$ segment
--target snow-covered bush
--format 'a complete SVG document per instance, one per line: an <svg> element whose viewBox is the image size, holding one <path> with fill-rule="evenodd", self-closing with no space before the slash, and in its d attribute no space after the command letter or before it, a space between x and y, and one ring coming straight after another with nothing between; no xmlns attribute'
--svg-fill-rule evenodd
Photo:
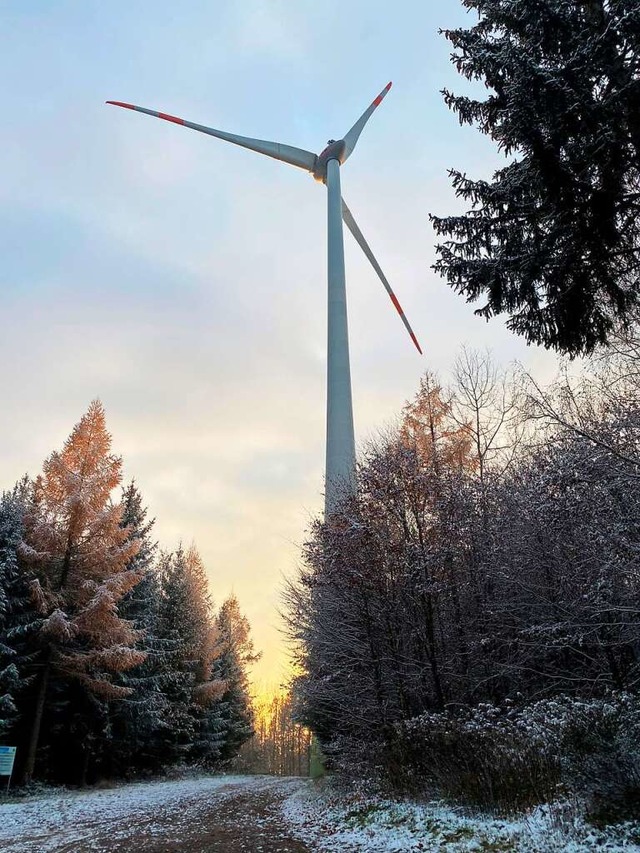
<svg viewBox="0 0 640 853"><path fill-rule="evenodd" d="M621 692L603 700L575 701L570 704L563 728L560 749L565 766L565 773L570 784L587 797L587 808L593 819L607 823L614 820L640 816L640 697Z"/></svg>
<svg viewBox="0 0 640 853"><path fill-rule="evenodd" d="M416 791L428 791L477 805L506 811L538 803L551 801L561 793L571 793L586 799L588 811L596 818L607 820L638 814L640 803L640 698L626 693L614 693L605 698L583 700L565 696L544 700L525 706L483 704L459 712L427 713L395 726L396 739L387 750L386 763L388 773L397 786Z"/></svg>
<svg viewBox="0 0 640 853"><path fill-rule="evenodd" d="M397 726L397 742L394 746L395 757L390 761L390 770L400 786L415 790L422 790L483 807L507 811L550 800L557 795L561 779L561 765L554 739L548 737L544 728L526 724L521 715L509 709L482 703L470 710L458 713L448 712L424 714Z"/></svg>

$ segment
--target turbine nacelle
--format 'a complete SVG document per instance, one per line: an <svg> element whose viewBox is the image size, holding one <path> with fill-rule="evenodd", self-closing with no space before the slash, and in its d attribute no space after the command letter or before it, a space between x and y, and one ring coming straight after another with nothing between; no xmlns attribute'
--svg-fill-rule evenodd
<svg viewBox="0 0 640 853"><path fill-rule="evenodd" d="M319 182L326 183L327 163L332 159L336 159L342 165L346 159L346 143L344 139L341 140L330 140L326 148L317 156L313 174L314 179Z"/></svg>

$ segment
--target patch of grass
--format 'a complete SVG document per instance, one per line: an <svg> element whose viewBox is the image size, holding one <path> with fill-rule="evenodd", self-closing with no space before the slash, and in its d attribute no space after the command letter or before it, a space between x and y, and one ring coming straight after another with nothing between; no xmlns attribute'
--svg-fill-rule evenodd
<svg viewBox="0 0 640 853"><path fill-rule="evenodd" d="M350 822L352 826L356 826L360 828L367 826L373 822L373 816L384 810L384 806L373 803L358 806L349 810L345 815L345 819Z"/></svg>
<svg viewBox="0 0 640 853"><path fill-rule="evenodd" d="M475 830L469 827L463 826L455 829L446 831L442 833L442 840L447 843L452 843L472 839L477 833Z"/></svg>

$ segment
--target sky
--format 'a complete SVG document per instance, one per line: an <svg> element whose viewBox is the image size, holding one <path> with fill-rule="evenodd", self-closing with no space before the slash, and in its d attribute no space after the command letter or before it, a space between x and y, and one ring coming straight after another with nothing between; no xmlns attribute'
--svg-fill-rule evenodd
<svg viewBox="0 0 640 853"><path fill-rule="evenodd" d="M163 0L0 0L0 78L5 81L0 136L0 315L1 321L0 488L10 488L24 472L36 476L45 458L62 444L95 397L105 405L114 451L123 456L126 481L135 477L164 549L194 542L204 558L216 603L236 593L264 658L254 668L256 683L277 683L287 678L287 658L279 613L283 579L295 574L308 525L322 510L325 414L326 318L326 189L302 171L178 126L104 104L107 99L130 102L224 130L321 152L329 138L341 138L390 79L394 87L371 119L342 173L342 193L404 307L425 352L419 357L376 276L347 232L345 242L356 441L360 446L394 420L428 368L446 379L461 345L490 350L500 366L518 360L543 380L554 371L555 357L514 337L499 318L486 323L430 269L436 255L427 213L448 214L461 210L446 173L451 167L485 178L502 163L491 143L446 110L440 89L467 90L449 60L449 45L437 30L473 23L458 0L373 1L193 0L180 4Z"/></svg>

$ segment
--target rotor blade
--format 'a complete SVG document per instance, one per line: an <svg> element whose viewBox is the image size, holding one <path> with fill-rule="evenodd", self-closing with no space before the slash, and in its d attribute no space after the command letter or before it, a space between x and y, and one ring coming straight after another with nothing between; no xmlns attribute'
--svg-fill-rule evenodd
<svg viewBox="0 0 640 853"><path fill-rule="evenodd" d="M387 86L382 91L374 100L368 108L344 137L345 149L342 162L346 161L354 149L358 139L365 125L376 108L377 108L391 88L392 84L390 81Z"/></svg>
<svg viewBox="0 0 640 853"><path fill-rule="evenodd" d="M343 198L342 200L342 214L343 220L368 259L382 282L393 304L401 318L409 334L419 353L423 355L422 350L398 300L363 235L355 221Z"/></svg>
<svg viewBox="0 0 640 853"><path fill-rule="evenodd" d="M187 121L181 118L131 104L115 101L109 101L105 103L147 114L167 121L193 129L295 166L313 173L316 162L316 155L305 150L283 144L249 138L225 132Z"/></svg>

